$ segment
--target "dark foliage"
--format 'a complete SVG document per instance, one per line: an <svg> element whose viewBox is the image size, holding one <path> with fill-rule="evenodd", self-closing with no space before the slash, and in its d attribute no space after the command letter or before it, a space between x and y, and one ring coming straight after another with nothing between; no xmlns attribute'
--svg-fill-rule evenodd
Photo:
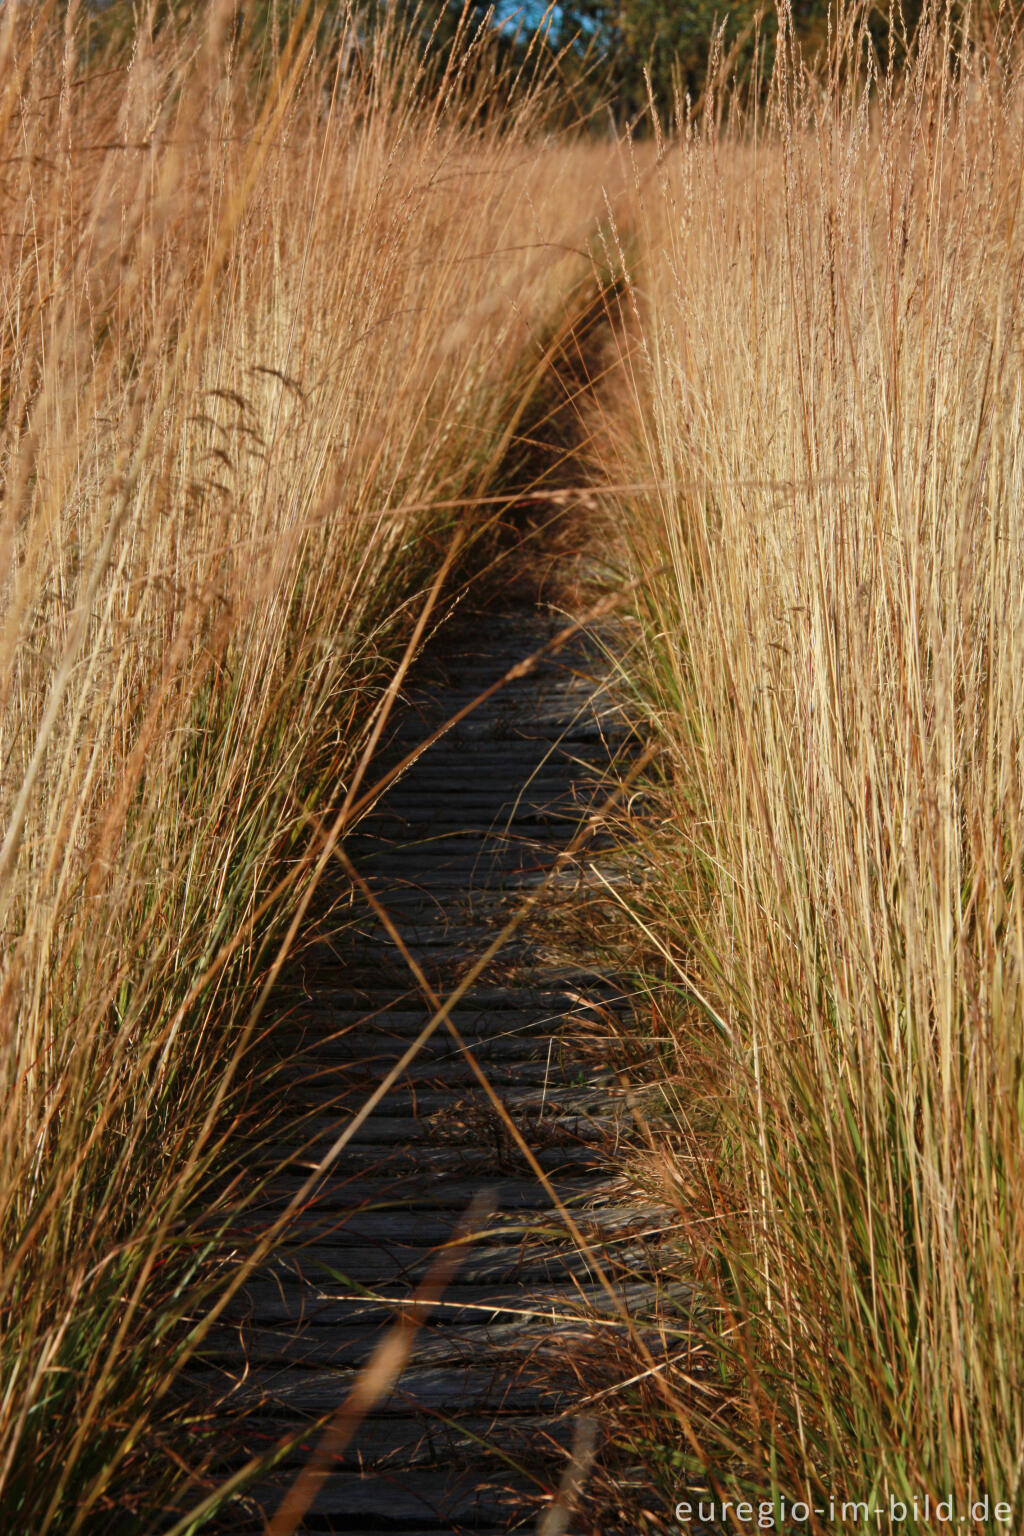
<svg viewBox="0 0 1024 1536"><path fill-rule="evenodd" d="M367 46L376 26L397 22L441 81L453 52L464 54L468 40L487 38L487 47L475 50L496 83L554 65L562 82L560 102L552 106L553 126L584 121L601 127L609 122L644 133L651 99L663 121L701 99L712 68L725 83L747 90L762 90L771 70L781 22L775 0L571 0L545 8L541 0L502 0L491 6L483 0L368 0L356 6L356 35ZM854 6L864 18L880 69L903 63L927 5L939 6L942 0L790 0L793 35L809 63L823 56L840 18L848 19ZM339 0L242 0L235 14L236 37L269 59L277 55L299 14L316 29L321 56L336 50L348 5ZM106 0L91 7L91 51L129 43L142 9L136 0ZM177 0L155 0L148 11L158 29L194 15L194 7ZM495 113L503 111L502 92L496 88Z"/></svg>

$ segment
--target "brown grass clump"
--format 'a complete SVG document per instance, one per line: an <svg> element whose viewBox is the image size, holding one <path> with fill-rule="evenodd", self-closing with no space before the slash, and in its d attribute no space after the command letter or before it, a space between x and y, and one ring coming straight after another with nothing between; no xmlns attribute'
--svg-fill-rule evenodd
<svg viewBox="0 0 1024 1536"><path fill-rule="evenodd" d="M634 676L664 750L648 887L631 905L661 979L651 981L652 1034L674 1028L674 1167L687 1254L680 1269L699 1276L709 1316L699 1331L713 1397L692 1395L703 1463L668 1417L647 1429L649 1459L674 1499L711 1484L731 1498L810 1500L809 1529L845 1529L829 1502L866 1500L886 1530L891 1498L907 1508L902 1530L926 1530L925 1500L953 1499L954 1520L984 1528L979 1499L1020 1525L1024 1458L1024 1223L1021 1118L1024 1075L1024 459L1022 455L1024 58L1009 19L982 32L930 11L904 77L876 78L861 14L848 11L818 72L784 46L765 101L742 112L715 100L664 143L660 180L644 194L642 263L633 291L643 344L635 359L639 442L663 489L627 509L636 568L650 573L639 613L645 639Z"/></svg>
<svg viewBox="0 0 1024 1536"><path fill-rule="evenodd" d="M79 12L7 5L0 16L0 132L5 164L0 246L0 753L0 1015L3 1085L0 1125L0 1524L9 1532L81 1531L104 1516L151 1431L193 1338L181 1325L212 1237L196 1220L222 1150L257 983L317 869L308 817L346 789L391 664L452 541L479 526L468 505L491 485L560 303L590 268L585 243L600 208L600 152L551 144L537 135L546 82L521 92L498 133L483 110L496 86L483 43L470 40L442 79L391 30L369 45L343 17L333 50L314 53L315 26L298 23L280 51L250 48L230 5L212 5L182 31L142 18L127 57L87 50Z"/></svg>

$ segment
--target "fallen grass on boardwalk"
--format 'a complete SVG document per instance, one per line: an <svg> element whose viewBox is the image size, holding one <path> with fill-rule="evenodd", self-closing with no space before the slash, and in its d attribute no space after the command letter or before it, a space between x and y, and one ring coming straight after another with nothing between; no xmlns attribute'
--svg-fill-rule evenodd
<svg viewBox="0 0 1024 1536"><path fill-rule="evenodd" d="M641 340L634 356L639 454L665 489L627 509L636 569L655 572L638 612L643 639L632 677L664 748L647 888L628 900L648 962L651 1033L675 1038L665 1057L673 1134L658 1132L681 1217L680 1273L698 1276L710 1319L677 1363L689 1376L703 1465L652 1392L642 1432L650 1465L673 1500L711 1483L731 1499L805 1498L827 1511L805 1527L831 1531L829 1499L906 1504L905 1530L934 1528L912 1512L945 1497L972 1528L971 1500L1006 1503L1019 1527L1024 1491L1024 1206L1021 1201L1024 1058L1024 844L1024 455L1022 451L1024 62L1010 25L975 33L933 13L902 78L872 78L861 13L846 11L832 58L816 73L784 47L765 103L747 110L715 100L665 144L660 180L643 193L642 261L634 294Z"/></svg>
<svg viewBox="0 0 1024 1536"><path fill-rule="evenodd" d="M127 1529L126 1489L140 1489L139 1520L153 1516L168 1463L155 1459L167 1389L192 1344L187 1327L212 1228L196 1222L215 1172L221 1185L246 1019L286 918L308 881L315 851L303 818L345 787L388 673L454 531L473 515L438 506L488 490L536 368L541 340L589 265L581 245L600 210L599 151L547 146L532 136L546 85L521 93L498 133L481 113L497 86L483 47L468 43L445 81L429 77L397 34L319 63L301 26L278 55L247 48L230 6L213 6L184 31L139 24L130 57L83 54L75 13L8 5L0 18L0 140L5 147L0 363L0 682L3 1103L0 1125L0 1522L7 1533L76 1532L115 1516Z"/></svg>

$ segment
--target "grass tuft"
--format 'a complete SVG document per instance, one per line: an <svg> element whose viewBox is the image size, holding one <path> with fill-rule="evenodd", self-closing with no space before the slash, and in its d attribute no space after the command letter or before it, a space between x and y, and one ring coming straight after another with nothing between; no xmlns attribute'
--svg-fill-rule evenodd
<svg viewBox="0 0 1024 1536"><path fill-rule="evenodd" d="M255 1000L318 870L312 819L343 801L393 670L456 536L471 550L487 519L473 505L491 486L536 369L535 339L549 335L560 306L590 271L588 233L599 214L603 150L550 144L540 131L553 81L539 72L496 125L487 112L498 78L484 34L466 40L438 73L391 23L369 40L344 16L334 49L316 51L317 19L299 17L279 49L223 5L201 9L183 25L142 11L130 39L98 35L99 18L51 6L6 6L0 19L0 133L6 169L0 256L0 1032L0 1319L0 1525L34 1536L152 1520L167 1482L179 1479L171 1386L222 1296L210 1260L227 1211L232 1133L243 1104Z"/></svg>
<svg viewBox="0 0 1024 1536"><path fill-rule="evenodd" d="M712 1484L731 1497L906 1504L906 1530L931 1528L912 1509L947 1498L971 1528L976 1499L1021 1513L1024 1215L1019 1198L1024 1037L1024 758L1024 459L1021 455L1023 58L1011 18L989 25L929 9L905 74L877 77L864 13L849 10L818 69L783 47L763 101L713 102L664 141L658 182L642 189L642 264L633 275L636 453L659 488L626 508L632 568L649 573L637 611L643 642L627 669L662 748L647 883L629 901L648 969L651 1035L674 1034L671 1180L680 1213L679 1271L699 1277L706 1307L696 1328L704 1364L693 1406L704 1459L669 1454L681 1429L652 1399L648 1442L670 1498Z"/></svg>

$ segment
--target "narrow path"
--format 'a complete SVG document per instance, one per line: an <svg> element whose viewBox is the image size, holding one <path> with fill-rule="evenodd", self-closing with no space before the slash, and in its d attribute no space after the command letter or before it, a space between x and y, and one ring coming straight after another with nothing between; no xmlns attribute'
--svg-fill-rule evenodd
<svg viewBox="0 0 1024 1536"><path fill-rule="evenodd" d="M577 1368L602 1350L601 1328L583 1320L586 1303L608 1310L607 1299L447 1033L441 1029L351 1143L300 1222L290 1246L249 1284L231 1330L219 1334L216 1375L239 1380L230 1402L249 1410L237 1432L239 1456L270 1445L285 1431L337 1407L379 1338L475 1197L489 1191L497 1207L418 1337L413 1358L393 1391L368 1419L300 1529L380 1535L533 1530L566 1464L564 1451L582 1395ZM606 693L593 679L597 651L581 639L496 696L427 752L390 790L347 848L438 993L445 997L526 892L543 881L598 795L595 779L625 734ZM648 1300L646 1245L657 1218L629 1203L607 1159L624 1109L593 1047L608 1006L621 1006L612 983L558 951L558 909L589 877L567 860L542 907L456 1009L454 1020L557 1189L632 1301ZM273 1143L260 1154L280 1167L252 1220L265 1221L294 1193L313 1154L329 1143L430 1015L404 961L369 908L340 939L307 951L292 989L282 997L279 1049L288 1054ZM404 752L553 634L562 624L523 597L456 627L430 650L389 751ZM308 1454L307 1446L217 1528L254 1531Z"/></svg>

